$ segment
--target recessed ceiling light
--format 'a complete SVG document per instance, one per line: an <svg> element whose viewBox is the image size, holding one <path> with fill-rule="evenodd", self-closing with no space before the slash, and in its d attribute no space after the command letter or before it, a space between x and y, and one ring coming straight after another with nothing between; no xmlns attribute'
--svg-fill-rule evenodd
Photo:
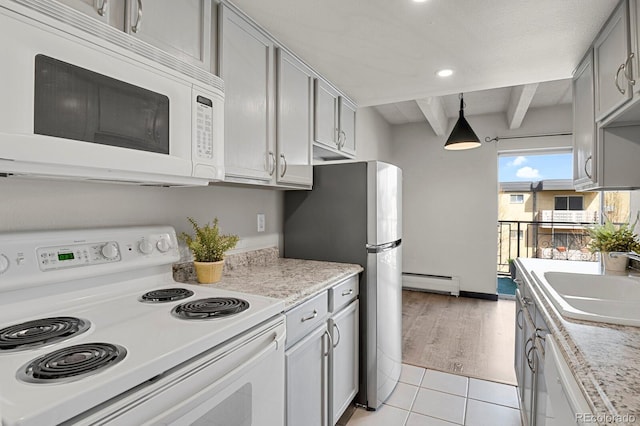
<svg viewBox="0 0 640 426"><path fill-rule="evenodd" d="M428 0L413 0L414 2L419 3L425 2Z"/></svg>
<svg viewBox="0 0 640 426"><path fill-rule="evenodd" d="M452 75L453 74L453 70L449 69L444 69L437 71L437 73L436 74L440 77L448 77Z"/></svg>

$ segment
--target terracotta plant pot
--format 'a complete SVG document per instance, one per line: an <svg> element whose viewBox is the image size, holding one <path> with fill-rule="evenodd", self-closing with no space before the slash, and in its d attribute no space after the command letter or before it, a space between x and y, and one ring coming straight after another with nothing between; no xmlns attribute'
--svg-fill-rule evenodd
<svg viewBox="0 0 640 426"><path fill-rule="evenodd" d="M602 252L601 255L603 259L605 272L623 272L627 269L629 258L622 253L612 252Z"/></svg>
<svg viewBox="0 0 640 426"><path fill-rule="evenodd" d="M194 261L194 265L197 277L198 282L202 284L207 284L219 282L221 278L224 264L224 260L216 262L200 262Z"/></svg>

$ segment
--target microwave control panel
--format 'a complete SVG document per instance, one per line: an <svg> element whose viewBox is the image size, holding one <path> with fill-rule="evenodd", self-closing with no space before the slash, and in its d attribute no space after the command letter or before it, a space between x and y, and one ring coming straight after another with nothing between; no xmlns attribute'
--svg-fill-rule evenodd
<svg viewBox="0 0 640 426"><path fill-rule="evenodd" d="M213 156L213 103L211 99L198 95L196 98L196 138L197 153L198 157L211 159Z"/></svg>

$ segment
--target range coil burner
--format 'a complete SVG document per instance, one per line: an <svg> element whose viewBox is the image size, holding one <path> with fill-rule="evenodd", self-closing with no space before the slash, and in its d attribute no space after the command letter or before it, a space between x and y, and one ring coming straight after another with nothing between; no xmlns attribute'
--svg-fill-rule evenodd
<svg viewBox="0 0 640 426"><path fill-rule="evenodd" d="M224 297L215 297L195 300L178 305L172 309L171 314L182 319L208 319L225 317L239 313L249 308L250 304L245 300L236 298Z"/></svg>
<svg viewBox="0 0 640 426"><path fill-rule="evenodd" d="M182 288L170 288L166 289L161 289L150 291L142 295L139 299L141 302L150 303L163 303L175 301L184 299L193 296L194 292L190 290Z"/></svg>
<svg viewBox="0 0 640 426"><path fill-rule="evenodd" d="M0 329L0 352L10 352L30 349L65 340L88 330L91 324L88 320L72 317L52 317L34 320L17 324Z"/></svg>
<svg viewBox="0 0 640 426"><path fill-rule="evenodd" d="M21 368L16 376L23 381L33 383L47 383L68 382L78 380L87 376L95 374L102 370L118 363L126 356L127 352L123 346L105 343L88 343L65 347L37 358Z"/></svg>

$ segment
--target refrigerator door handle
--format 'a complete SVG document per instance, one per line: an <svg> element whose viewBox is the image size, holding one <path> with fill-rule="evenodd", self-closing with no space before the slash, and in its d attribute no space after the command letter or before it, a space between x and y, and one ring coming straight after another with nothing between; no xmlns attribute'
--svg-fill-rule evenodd
<svg viewBox="0 0 640 426"><path fill-rule="evenodd" d="M367 253L379 253L391 250L396 248L400 246L402 241L401 239L396 240L396 241L388 243L377 245L366 244Z"/></svg>

